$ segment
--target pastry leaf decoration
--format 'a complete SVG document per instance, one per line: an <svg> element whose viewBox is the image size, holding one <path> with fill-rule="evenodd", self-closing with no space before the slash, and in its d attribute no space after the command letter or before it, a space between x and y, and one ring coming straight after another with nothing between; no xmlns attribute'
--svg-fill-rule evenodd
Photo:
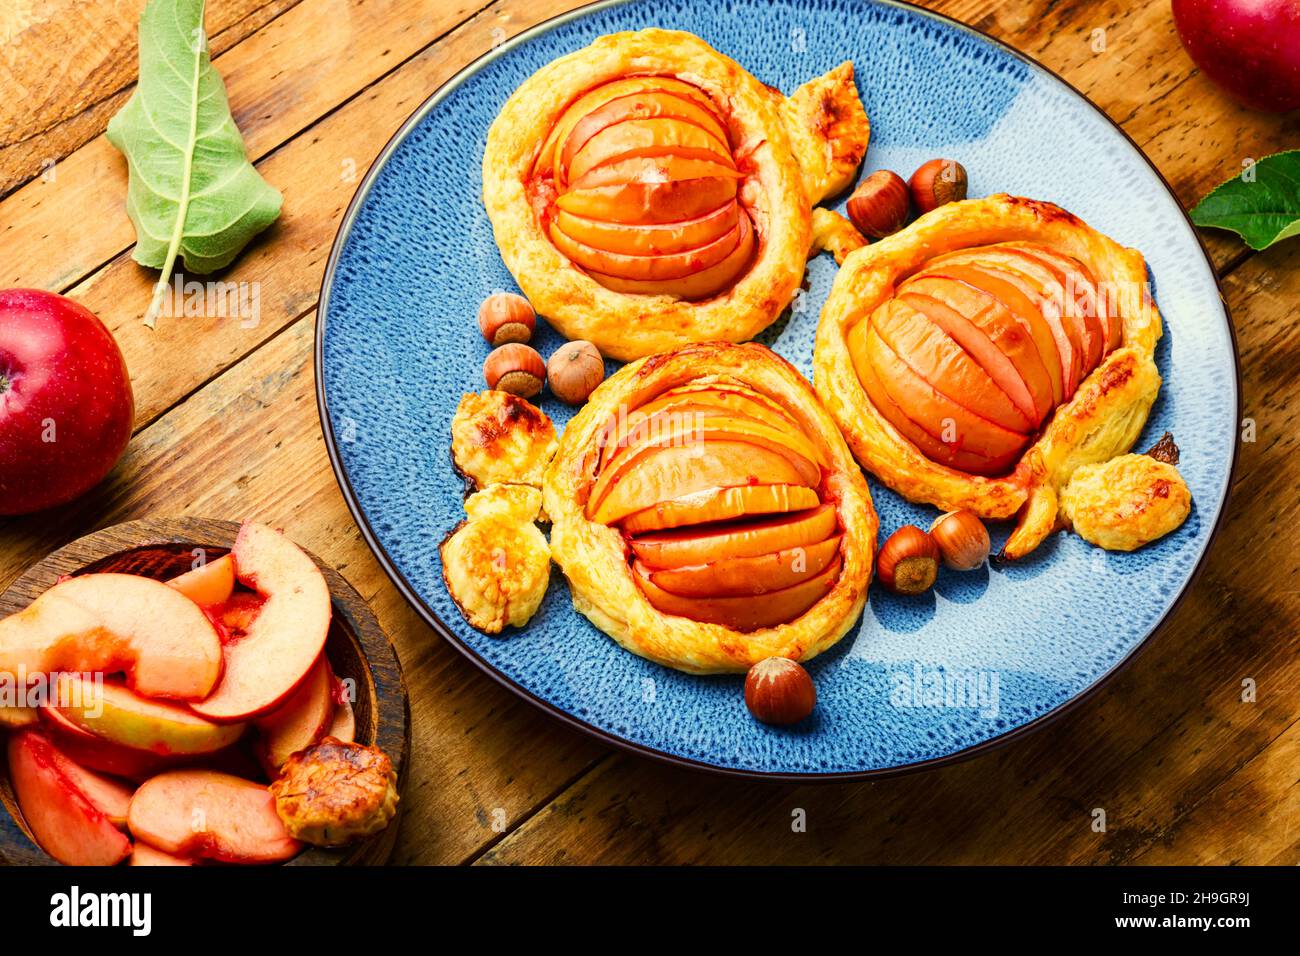
<svg viewBox="0 0 1300 956"><path fill-rule="evenodd" d="M1192 221L1199 226L1225 229L1238 233L1251 249L1261 250L1280 240L1300 234L1300 150L1290 150L1265 157L1252 164L1240 174L1216 187L1191 210Z"/></svg>
<svg viewBox="0 0 1300 956"><path fill-rule="evenodd" d="M223 81L211 63L203 22L205 0L149 0L139 23L139 84L125 106L108 123L108 140L127 158L129 173L127 211L137 235L133 259L145 266L162 270L144 323L153 329L179 256L186 271L204 275L226 267L254 236L272 224L279 214L283 197L249 163L242 139L230 111Z"/></svg>

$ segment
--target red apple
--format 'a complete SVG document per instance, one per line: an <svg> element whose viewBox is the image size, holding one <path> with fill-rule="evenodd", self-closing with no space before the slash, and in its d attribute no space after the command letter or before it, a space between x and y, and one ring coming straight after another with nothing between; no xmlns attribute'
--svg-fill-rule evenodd
<svg viewBox="0 0 1300 956"><path fill-rule="evenodd" d="M1248 107L1271 112L1286 112L1300 107L1300 0L1173 0L1172 6L1175 24L1186 51L1204 73L1233 97Z"/></svg>
<svg viewBox="0 0 1300 956"><path fill-rule="evenodd" d="M16 289L0 291L0 515L25 514L68 502L97 485L123 454L131 435L135 406L125 361L110 332L93 313L70 299L44 291Z"/></svg>

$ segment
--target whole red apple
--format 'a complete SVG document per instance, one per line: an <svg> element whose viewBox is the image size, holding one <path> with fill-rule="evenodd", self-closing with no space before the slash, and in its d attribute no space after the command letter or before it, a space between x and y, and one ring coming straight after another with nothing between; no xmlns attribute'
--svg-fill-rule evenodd
<svg viewBox="0 0 1300 956"><path fill-rule="evenodd" d="M110 332L93 313L70 299L41 290L0 290L0 515L26 514L70 501L96 485L119 459L131 437L134 410L133 396L124 359Z"/></svg>
<svg viewBox="0 0 1300 956"><path fill-rule="evenodd" d="M1172 5L1176 27L1187 52L1203 72L1233 97L1248 107L1271 112L1285 112L1300 107L1300 0L1173 0Z"/></svg>

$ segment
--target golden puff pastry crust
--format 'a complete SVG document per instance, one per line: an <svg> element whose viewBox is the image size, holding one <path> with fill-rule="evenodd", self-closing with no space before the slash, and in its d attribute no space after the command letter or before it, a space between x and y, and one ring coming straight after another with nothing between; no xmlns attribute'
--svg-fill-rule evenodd
<svg viewBox="0 0 1300 956"><path fill-rule="evenodd" d="M830 647L848 632L862 611L872 570L878 523L865 479L834 424L807 383L786 361L760 344L703 343L633 362L602 384L566 428L543 485L544 506L552 521L551 540L553 557L568 579L575 608L626 649L661 664L691 673L743 672L760 660L774 656L806 661ZM822 507L831 506L841 539L842 568L829 591L800 616L786 623L745 631L659 611L649 600L634 576L630 539L620 528L589 519L587 512L609 423L671 391L683 388L741 388L770 400L797 425L799 433L822 450Z"/></svg>
<svg viewBox="0 0 1300 956"><path fill-rule="evenodd" d="M847 255L822 312L816 337L814 364L816 390L862 464L891 488L913 501L932 504L943 510L966 508L987 519L1020 518L1004 549L1005 557L1018 558L1030 552L1060 525L1058 494L1080 467L1106 461L1129 450L1143 428L1161 382L1152 354L1162 331L1160 315L1148 292L1145 261L1139 251L1124 248L1054 204L1004 194L947 204L921 217L901 232ZM849 330L895 294L895 286L943 253L1007 242L1031 242L1075 259L1107 284L1110 306L1120 316L1119 342L1055 410L1008 474L991 477L963 472L931 460L874 405L857 374L848 343Z"/></svg>
<svg viewBox="0 0 1300 956"><path fill-rule="evenodd" d="M1147 454L1125 454L1102 463L1083 465L1077 468L1059 496L1061 515L1074 532L1093 544L1108 550L1125 551L1135 550L1175 530L1183 524L1191 511L1191 494L1175 465L1153 458Z"/></svg>
<svg viewBox="0 0 1300 956"><path fill-rule="evenodd" d="M503 260L534 308L568 338L592 341L605 356L625 361L666 351L694 341L746 341L777 319L800 287L811 240L811 206L847 185L866 150L870 127L854 87L851 63L799 89L789 100L696 36L683 32L650 29L601 37L587 47L553 61L524 82L507 101L491 127L483 159L483 198ZM660 291L615 291L578 266L553 241L555 186L539 169L552 131L577 99L604 85L648 75L691 86L722 125L739 183L736 192L754 248L741 272L729 273L721 292L707 291L707 299Z"/></svg>
<svg viewBox="0 0 1300 956"><path fill-rule="evenodd" d="M481 517L472 517L458 526L441 545L440 552L444 582L451 596L466 619L473 627L490 634L500 633L507 625L519 627L527 623L536 612L545 596L549 581L551 553L545 536L530 519L522 519L516 514L498 512Z"/></svg>
<svg viewBox="0 0 1300 956"><path fill-rule="evenodd" d="M472 480L479 490L498 483L515 483L540 486L545 469L557 446L556 430L548 415L522 398L496 389L463 395L451 423L453 463L460 473Z"/></svg>

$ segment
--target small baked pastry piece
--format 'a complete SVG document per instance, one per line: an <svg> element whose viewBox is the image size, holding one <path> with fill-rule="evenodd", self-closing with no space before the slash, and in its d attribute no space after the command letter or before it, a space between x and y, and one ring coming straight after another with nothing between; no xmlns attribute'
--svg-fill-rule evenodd
<svg viewBox="0 0 1300 956"><path fill-rule="evenodd" d="M604 355L625 361L699 341L746 341L778 318L800 286L811 243L810 207L848 185L867 148L870 126L855 89L851 62L803 86L789 100L691 33L653 29L606 36L545 66L522 84L508 100L490 129L483 160L483 197L504 262L533 306L567 338L591 340Z"/></svg>
<svg viewBox="0 0 1300 956"><path fill-rule="evenodd" d="M814 359L816 389L863 465L907 499L933 504L943 510L968 509L989 520L1019 516L1003 554L1014 559L1030 552L1061 523L1057 496L1079 467L1107 461L1129 449L1140 433L1161 383L1153 358L1162 318L1148 292L1145 261L1138 251L1124 248L1054 204L1005 195L943 205L892 236L847 255L820 317ZM1180 523L1139 521L1129 533L1112 528L1097 543L1138 540L1159 526L1168 530Z"/></svg>
<svg viewBox="0 0 1300 956"><path fill-rule="evenodd" d="M517 515L496 513L462 522L443 543L440 550L444 583L462 613L471 625L489 634L500 633L506 625L522 626L533 616L544 598L549 581L551 552L546 538L531 520L521 520Z"/></svg>
<svg viewBox="0 0 1300 956"><path fill-rule="evenodd" d="M540 486L544 470L557 448L556 432L553 424L545 413L524 399L502 391L490 390L466 394L459 403L451 424L453 461L457 470L475 482L480 489L496 483L519 483Z"/></svg>
<svg viewBox="0 0 1300 956"><path fill-rule="evenodd" d="M805 661L834 644L854 625L865 603L878 524L865 480L834 425L801 375L764 345L706 343L631 363L601 385L566 428L542 489L555 560L568 578L575 607L625 648L659 663L693 673L744 671L761 659L778 656Z"/></svg>
<svg viewBox="0 0 1300 956"><path fill-rule="evenodd" d="M493 517L500 517L520 523L531 523L541 520L542 493L538 487L526 484L498 483L489 485L468 497L464 505L467 516L472 520Z"/></svg>
<svg viewBox="0 0 1300 956"><path fill-rule="evenodd" d="M1060 494L1061 515L1069 527L1087 541L1108 550L1133 551L1181 527L1191 511L1191 494L1175 465L1141 454L1126 454L1102 463L1079 466Z"/></svg>
<svg viewBox="0 0 1300 956"><path fill-rule="evenodd" d="M398 807L397 776L390 760L379 748L326 737L318 743L291 756L270 788L278 815L288 833L296 839L318 846L336 846L377 834L393 820Z"/></svg>

